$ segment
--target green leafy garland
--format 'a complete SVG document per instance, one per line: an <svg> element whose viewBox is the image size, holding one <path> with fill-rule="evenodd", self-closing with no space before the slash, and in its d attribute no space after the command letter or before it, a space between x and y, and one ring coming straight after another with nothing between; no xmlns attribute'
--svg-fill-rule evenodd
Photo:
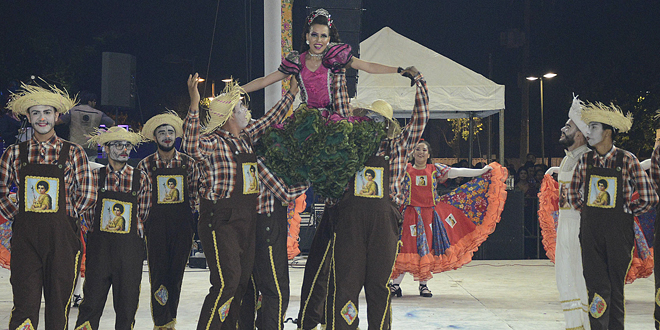
<svg viewBox="0 0 660 330"><path fill-rule="evenodd" d="M314 188L315 193L327 198L340 198L353 175L363 167L368 158L376 152L380 142L386 135L384 123L377 123L365 117L345 117L308 107L303 103L284 123L268 128L257 147L257 153L265 157L265 164L288 185L309 181Z"/></svg>

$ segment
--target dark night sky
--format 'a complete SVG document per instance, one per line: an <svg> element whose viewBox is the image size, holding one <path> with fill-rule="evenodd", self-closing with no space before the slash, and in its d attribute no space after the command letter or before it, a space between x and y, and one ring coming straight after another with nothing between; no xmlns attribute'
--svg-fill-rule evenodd
<svg viewBox="0 0 660 330"><path fill-rule="evenodd" d="M423 1L363 0L362 38L366 38L385 26L485 76L489 77L489 55L492 56L492 80L506 86L506 157L516 157L518 149L521 100L520 77L552 71L559 73L556 78L545 82L546 144L551 146L558 137L558 130L563 125L573 92L588 100L608 102L641 91L659 92L660 62L660 25L656 20L660 13L659 1L531 0L531 12L529 72L522 72L522 48L507 48L500 45L500 33L514 29L524 30L524 0L483 0ZM206 75L217 2L208 0L184 1L175 0L153 1L69 1L3 0L0 9L0 64L0 86L5 93L11 80L27 81L32 74L46 78L49 82L66 83L72 92L88 89L101 93L101 51L132 53L137 59L137 81L141 110L145 119L167 107L184 111L188 101L184 80L193 69ZM220 8L208 77L217 81L231 75L243 82L263 75L263 1L220 1ZM539 107L538 82L530 84L530 149L538 149ZM296 1L294 5L294 27L302 22L307 1ZM263 100L260 92L253 95L254 113ZM562 150L548 148L549 152L559 157ZM296 45L300 35L294 34Z"/></svg>

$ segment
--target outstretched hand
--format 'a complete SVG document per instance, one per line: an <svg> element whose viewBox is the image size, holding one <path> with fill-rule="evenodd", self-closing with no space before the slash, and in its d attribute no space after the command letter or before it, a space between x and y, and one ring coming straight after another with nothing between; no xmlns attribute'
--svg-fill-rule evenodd
<svg viewBox="0 0 660 330"><path fill-rule="evenodd" d="M414 85L415 81L414 79L415 77L419 72L414 66L410 66L400 72L401 75L410 79L411 81L411 87Z"/></svg>
<svg viewBox="0 0 660 330"><path fill-rule="evenodd" d="M191 101L190 106L191 109L198 109L200 100L201 99L200 94L198 89L199 77L198 73L193 74L195 75L189 75L188 82L187 80L188 89Z"/></svg>

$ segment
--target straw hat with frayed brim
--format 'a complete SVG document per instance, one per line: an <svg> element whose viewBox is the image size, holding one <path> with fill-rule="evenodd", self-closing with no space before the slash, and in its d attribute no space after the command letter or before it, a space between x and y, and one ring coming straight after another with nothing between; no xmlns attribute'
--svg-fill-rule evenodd
<svg viewBox="0 0 660 330"><path fill-rule="evenodd" d="M176 137L181 137L183 134L183 120L179 117L177 113L171 110L165 112L157 115L151 118L144 124L141 132L145 140L150 141L155 141L155 130L159 127L163 125L171 125L175 129Z"/></svg>
<svg viewBox="0 0 660 330"><path fill-rule="evenodd" d="M613 104L607 106L599 102L594 103L587 103L582 108L582 119L587 125L592 122L597 122L609 125L623 134L631 129L633 121L633 115L629 112L624 115L623 111L617 106Z"/></svg>
<svg viewBox="0 0 660 330"><path fill-rule="evenodd" d="M141 134L132 132L127 130L122 127L114 126L106 130L96 129L89 137L88 144L90 147L98 145L104 145L109 142L116 141L127 141L136 146L145 141Z"/></svg>
<svg viewBox="0 0 660 330"><path fill-rule="evenodd" d="M22 83L21 88L17 93L12 93L12 94L6 108L18 115L27 115L30 107L39 105L52 106L58 113L62 114L66 113L78 103L77 97L70 98L66 90L61 90L55 86L48 84L48 89L39 86L29 85Z"/></svg>
<svg viewBox="0 0 660 330"><path fill-rule="evenodd" d="M242 94L246 94L244 90L240 87L236 81L232 80L227 83L221 94L217 96L210 102L207 114L205 127L201 130L203 134L208 134L223 126L231 117L235 107L242 99Z"/></svg>
<svg viewBox="0 0 660 330"><path fill-rule="evenodd" d="M400 126L398 121L393 116L393 109L391 105L385 101L381 100L376 100L369 107L363 108L358 108L353 111L354 116L367 116L368 111L372 111L382 116L389 121L389 128L387 134L387 136L390 140L400 134L402 130Z"/></svg>

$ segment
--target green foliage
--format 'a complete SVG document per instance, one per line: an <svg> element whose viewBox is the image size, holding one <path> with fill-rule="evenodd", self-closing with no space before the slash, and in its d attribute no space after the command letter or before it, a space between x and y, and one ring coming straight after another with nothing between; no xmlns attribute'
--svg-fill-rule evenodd
<svg viewBox="0 0 660 330"><path fill-rule="evenodd" d="M309 181L317 194L329 198L340 198L353 175L359 170L370 156L374 154L386 134L383 123L376 123L363 117L354 117L344 118L336 114L330 115L313 108L308 108L303 104L283 124L268 128L257 147L257 154L264 156L266 165L289 185Z"/></svg>

